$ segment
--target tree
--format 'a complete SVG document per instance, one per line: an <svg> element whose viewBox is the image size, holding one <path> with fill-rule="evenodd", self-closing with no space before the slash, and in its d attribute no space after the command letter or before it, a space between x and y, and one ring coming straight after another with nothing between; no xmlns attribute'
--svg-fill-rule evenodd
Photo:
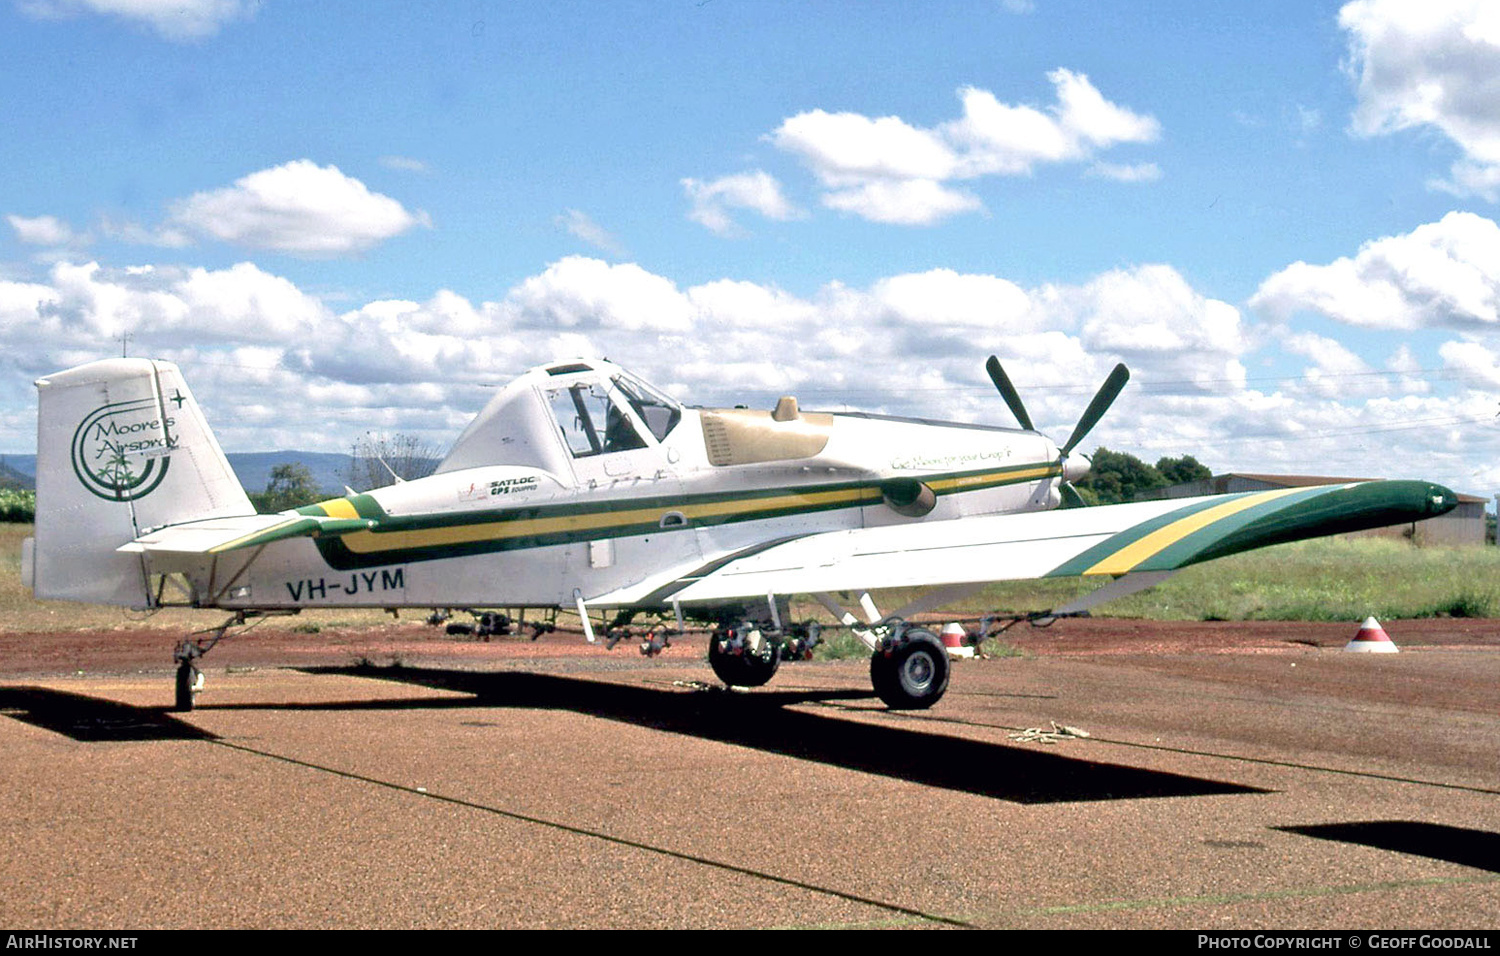
<svg viewBox="0 0 1500 956"><path fill-rule="evenodd" d="M1136 493L1164 486L1169 483L1156 468L1127 453L1115 452L1101 446L1092 455L1090 473L1076 485L1087 501L1091 492L1099 503L1115 503L1133 500Z"/></svg>
<svg viewBox="0 0 1500 956"><path fill-rule="evenodd" d="M393 484L398 480L412 480L433 474L440 461L439 449L415 435L398 433L391 435L367 433L353 444L349 472L349 486L357 490L365 491Z"/></svg>
<svg viewBox="0 0 1500 956"><path fill-rule="evenodd" d="M260 513L276 513L316 502L324 497L307 467L299 463L285 463L273 467L265 491L257 495L250 495L252 502Z"/></svg>
<svg viewBox="0 0 1500 956"><path fill-rule="evenodd" d="M1209 479L1213 476L1211 470L1199 462L1192 455L1186 455L1179 458L1164 457L1158 460L1155 467L1168 484L1178 484Z"/></svg>

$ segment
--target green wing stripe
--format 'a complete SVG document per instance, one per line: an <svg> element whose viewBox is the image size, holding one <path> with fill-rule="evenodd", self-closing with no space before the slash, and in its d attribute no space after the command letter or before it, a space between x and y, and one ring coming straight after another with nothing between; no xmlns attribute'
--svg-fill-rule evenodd
<svg viewBox="0 0 1500 956"><path fill-rule="evenodd" d="M1452 491L1428 482L1399 480L1291 489L1211 497L1194 506L1173 511L1120 532L1047 573L1048 577L1133 571L1171 570L1243 551L1291 541L1419 521L1450 511L1458 502ZM1223 516L1205 515L1196 522L1189 519L1209 508L1223 509ZM1159 541L1144 540L1160 531ZM1182 530L1171 526L1182 521Z"/></svg>
<svg viewBox="0 0 1500 956"><path fill-rule="evenodd" d="M1352 532L1418 521L1445 513L1457 506L1457 498L1450 489L1425 481L1389 480L1317 488L1305 495L1291 496L1222 521L1186 539L1139 566L1141 570L1163 570L1176 568L1262 547L1312 537Z"/></svg>
<svg viewBox="0 0 1500 956"><path fill-rule="evenodd" d="M1092 547L1047 573L1045 577L1079 576L1104 559L1156 531L1179 520L1223 503L1253 493L1243 493L1234 495L1218 496L1196 502L1155 517L1118 533Z"/></svg>
<svg viewBox="0 0 1500 956"><path fill-rule="evenodd" d="M1134 570L1165 570L1177 568L1191 562L1191 556L1238 531L1286 508L1314 497L1326 495L1330 490L1330 486L1314 486L1268 500L1232 514L1217 519L1207 526L1187 535L1138 564Z"/></svg>

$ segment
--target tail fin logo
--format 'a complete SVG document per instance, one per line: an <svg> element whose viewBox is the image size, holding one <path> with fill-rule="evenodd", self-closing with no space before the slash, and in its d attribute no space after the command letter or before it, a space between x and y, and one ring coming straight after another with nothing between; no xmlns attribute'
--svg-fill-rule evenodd
<svg viewBox="0 0 1500 956"><path fill-rule="evenodd" d="M178 446L172 431L176 423L156 400L148 398L102 406L86 416L75 432L72 442L72 466L81 483L94 495L112 501L130 501L144 497L159 486L167 473L171 454Z"/></svg>

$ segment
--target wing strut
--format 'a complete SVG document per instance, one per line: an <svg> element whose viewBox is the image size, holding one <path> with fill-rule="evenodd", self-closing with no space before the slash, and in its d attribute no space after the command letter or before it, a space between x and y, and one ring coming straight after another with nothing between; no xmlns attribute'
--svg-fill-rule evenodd
<svg viewBox="0 0 1500 956"><path fill-rule="evenodd" d="M1176 569L1161 571L1145 571L1131 572L1121 575L1110 583L1079 597L1052 612L1056 616L1076 614L1099 604L1155 586L1176 574Z"/></svg>
<svg viewBox="0 0 1500 956"><path fill-rule="evenodd" d="M576 607L586 639L587 643L592 644L597 643L597 639L588 615L588 611L580 589L575 588L574 596Z"/></svg>
<svg viewBox="0 0 1500 956"><path fill-rule="evenodd" d="M842 624L851 628L852 633L873 652L877 648L878 640L873 632L860 626L860 621L853 613L844 608L827 592L814 592L812 596ZM869 597L868 592L863 592L860 597L868 616L873 611L872 624L879 620L878 611L874 611L873 601Z"/></svg>

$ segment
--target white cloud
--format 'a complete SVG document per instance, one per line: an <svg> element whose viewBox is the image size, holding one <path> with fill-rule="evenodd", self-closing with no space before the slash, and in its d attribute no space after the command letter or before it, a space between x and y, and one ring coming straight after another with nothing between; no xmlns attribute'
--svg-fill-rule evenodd
<svg viewBox="0 0 1500 956"><path fill-rule="evenodd" d="M681 179L681 184L692 203L688 218L723 236L737 235L741 231L729 214L729 209L750 209L771 220L784 221L805 217L805 213L786 198L778 180L763 171L755 170L705 182L690 178Z"/></svg>
<svg viewBox="0 0 1500 956"><path fill-rule="evenodd" d="M333 256L360 252L418 225L430 225L424 213L410 213L395 199L370 191L360 180L347 176L334 166L321 167L308 160L298 160L247 175L231 186L198 193L172 204L167 228L248 247L308 256Z"/></svg>
<svg viewBox="0 0 1500 956"><path fill-rule="evenodd" d="M1148 163L1127 165L1096 162L1087 170L1087 174L1122 182L1134 183L1143 182L1152 182L1160 180L1162 175L1160 168L1156 163Z"/></svg>
<svg viewBox="0 0 1500 956"><path fill-rule="evenodd" d="M379 163L387 168L399 171L426 174L432 171L429 164L419 159L395 155L380 156Z"/></svg>
<svg viewBox="0 0 1500 956"><path fill-rule="evenodd" d="M1312 364L1304 373L1304 381L1309 388L1326 397L1337 397L1384 386L1370 377L1370 365L1335 339L1309 332L1284 334L1281 345L1289 352L1309 359Z"/></svg>
<svg viewBox="0 0 1500 956"><path fill-rule="evenodd" d="M39 18L60 19L83 13L107 15L145 25L166 39L177 41L193 40L213 35L230 22L252 16L259 5L257 0L21 0L19 6L22 11Z"/></svg>
<svg viewBox="0 0 1500 956"><path fill-rule="evenodd" d="M64 246L73 242L76 236L71 227L65 222L49 215L45 215L31 218L10 214L6 218L16 234L18 240L26 244L50 246Z"/></svg>
<svg viewBox="0 0 1500 956"><path fill-rule="evenodd" d="M1357 79L1358 104L1352 119L1352 130L1360 136L1376 136L1419 127L1435 128L1460 148L1465 156L1452 169L1452 180L1434 184L1458 194L1477 194L1493 202L1500 198L1500 8L1488 0L1437 0L1416 4L1401 0L1356 0L1342 7L1338 22L1349 33L1349 70Z"/></svg>
<svg viewBox="0 0 1500 956"><path fill-rule="evenodd" d="M772 142L779 148L800 155L826 186L845 186L861 183L873 178L892 179L945 179L957 174L958 156L939 132L915 128L897 117L890 116L873 119L856 113L830 113L817 109L787 118L771 135Z"/></svg>
<svg viewBox="0 0 1500 956"><path fill-rule="evenodd" d="M563 215L557 217L555 222L570 234L595 247L616 256L623 256L627 253L618 240L610 233L591 219L588 215L578 210L570 209Z"/></svg>
<svg viewBox="0 0 1500 956"><path fill-rule="evenodd" d="M688 287L637 266L573 255L480 302L443 289L424 300L381 299L342 312L250 262L223 269L59 263L33 282L0 282L0 393L0 447L27 448L35 432L7 426L34 397L25 382L68 365L116 353L128 332L130 352L180 361L225 446L237 451L282 447L341 450L371 427L415 434L441 445L451 440L502 382L531 365L577 355L607 355L694 404L770 406L778 395L795 392L807 408L850 407L935 418L1009 424L1012 420L982 371L986 354L999 354L1040 428L1064 439L1112 364L1123 359L1132 367L1133 382L1088 440L1149 457L1190 452L1219 470L1422 475L1463 487L1474 460L1500 450L1477 425L1456 455L1447 436L1464 422L1490 422L1500 378L1500 349L1487 329L1437 350L1451 375L1421 384L1423 360L1409 348L1375 362L1356 340L1291 328L1259 336L1231 305L1198 291L1170 265L1148 264L1113 270L1078 283L1024 287L1001 276L940 269L886 276L860 288L832 281L804 296L756 282L723 278ZM1306 372L1275 389L1247 385L1244 366L1287 357L1306 359Z"/></svg>
<svg viewBox="0 0 1500 956"><path fill-rule="evenodd" d="M1451 212L1436 223L1425 224L1404 235L1387 237L1364 243L1356 254L1319 267L1300 261L1266 278L1250 301L1250 306L1282 321L1299 311L1312 311L1351 325L1391 329L1497 327L1500 323L1500 228L1491 220L1467 212Z"/></svg>
<svg viewBox="0 0 1500 956"><path fill-rule="evenodd" d="M926 225L959 213L983 209L979 198L944 185L950 181L994 175L1026 175L1041 164L1086 161L1102 150L1124 143L1150 143L1160 137L1159 121L1106 100L1085 75L1061 68L1048 73L1057 101L1046 109L1002 103L989 91L967 86L957 92L963 106L961 118L924 129L895 116L872 118L857 113L811 110L788 118L768 137L777 147L798 155L830 192L823 197L824 205L882 222ZM1138 182L1159 177L1160 171L1152 163L1135 166L1102 166L1100 174Z"/></svg>
<svg viewBox="0 0 1500 956"><path fill-rule="evenodd" d="M1034 308L1030 295L1007 279L989 275L962 274L948 269L936 269L924 273L904 274L879 280L871 288L871 296L891 314L892 320L904 326L917 326L929 329L1001 329L1012 335L1047 331L1052 317Z"/></svg>
<svg viewBox="0 0 1500 956"><path fill-rule="evenodd" d="M669 280L651 273L634 264L612 265L593 259L571 255L553 264L540 275L523 280L505 299L505 305L518 326L535 328L548 327L593 329L602 328L642 331L686 331L691 325L692 308L687 297Z"/></svg>
<svg viewBox="0 0 1500 956"><path fill-rule="evenodd" d="M906 225L929 225L955 214L983 209L982 201L972 194L947 188L929 179L907 179L894 181L870 181L853 188L833 191L825 194L821 201L828 208L857 215L870 221Z"/></svg>
<svg viewBox="0 0 1500 956"><path fill-rule="evenodd" d="M1474 387L1488 389L1500 389L1500 358L1494 350L1477 341L1452 341L1441 344L1439 354L1443 360L1446 368L1455 372L1464 380Z"/></svg>
<svg viewBox="0 0 1500 956"><path fill-rule="evenodd" d="M1109 271L1080 286L1047 286L1042 295L1051 316L1081 330L1085 344L1092 349L1100 349L1123 355L1148 356L1178 356L1195 363L1204 354L1225 358L1241 354L1248 348L1237 308L1194 291L1177 270L1162 263Z"/></svg>

